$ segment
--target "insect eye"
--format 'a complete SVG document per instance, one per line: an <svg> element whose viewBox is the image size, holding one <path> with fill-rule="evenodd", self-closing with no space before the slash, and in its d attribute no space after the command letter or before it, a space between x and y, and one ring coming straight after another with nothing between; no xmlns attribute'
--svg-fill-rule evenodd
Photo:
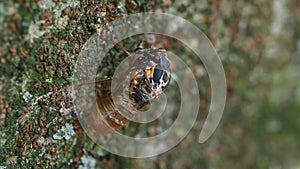
<svg viewBox="0 0 300 169"><path fill-rule="evenodd" d="M161 69L156 67L154 70L153 76L153 80L155 83L159 83L159 79L160 81L162 74L163 76L164 71Z"/></svg>
<svg viewBox="0 0 300 169"><path fill-rule="evenodd" d="M167 83L168 82L168 78L167 73L164 73L163 78L164 83Z"/></svg>

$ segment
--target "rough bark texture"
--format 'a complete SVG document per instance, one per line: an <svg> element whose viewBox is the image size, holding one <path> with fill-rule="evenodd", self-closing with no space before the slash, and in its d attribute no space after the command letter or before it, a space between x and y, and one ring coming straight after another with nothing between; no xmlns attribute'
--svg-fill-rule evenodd
<svg viewBox="0 0 300 169"><path fill-rule="evenodd" d="M300 11L299 2L290 0L282 1L267 1L255 0L250 2L246 0L234 1L205 1L177 1L171 0L138 2L134 0L118 1L83 1L70 0L66 1L54 0L13 1L5 0L0 2L0 149L0 167L15 168L134 168L289 168L299 168L299 134L300 90L299 86L300 36L299 17ZM90 36L103 24L128 14L148 11L172 13L187 19L203 30L213 43L219 53L225 68L228 88L227 105L222 121L213 137L206 144L198 144L197 139L205 114L200 114L197 124L188 136L174 149L157 157L142 159L130 159L116 156L105 151L91 141L85 134L73 109L70 90L74 65L81 49ZM206 76L200 89L202 102L201 109L207 111L209 104L209 84ZM111 74L117 61L121 60L120 51L116 49L102 69ZM132 48L132 43L122 43L127 48ZM192 65L192 61L187 59L187 64ZM166 44L176 50L172 44ZM137 130L142 132L143 128Z"/></svg>

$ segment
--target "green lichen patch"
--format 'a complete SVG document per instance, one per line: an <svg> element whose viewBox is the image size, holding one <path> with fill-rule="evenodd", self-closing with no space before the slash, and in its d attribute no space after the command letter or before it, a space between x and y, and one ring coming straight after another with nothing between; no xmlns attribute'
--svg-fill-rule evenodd
<svg viewBox="0 0 300 169"><path fill-rule="evenodd" d="M295 168L299 166L299 119L299 36L299 3L291 0L279 1L242 0L238 1L220 0L211 1L203 0L196 1L190 0L181 1L171 0L155 1L120 0L81 1L71 0L45 0L17 1L1 0L0 6L0 166L11 168L82 168L86 167L107 168L156 168L226 168ZM216 132L205 144L198 144L197 139L209 108L210 94L209 80L205 75L202 65L192 66L201 62L193 59L193 53L174 40L163 39L155 45L165 47L179 54L182 58L200 78L199 85L201 97L200 108L201 112L191 133L178 145L168 152L159 156L145 159L130 159L116 156L104 150L89 138L81 127L73 108L71 86L73 72L77 57L86 42L102 25L130 14L144 11L149 12L164 12L178 15L190 21L203 30L215 46L224 65L228 89L227 104L222 120ZM125 57L123 52L117 48L113 48L107 55L97 74L97 78L112 75L116 66ZM129 134L140 136L157 134L156 128L150 125L140 126L129 130ZM126 39L120 43L128 50L133 50L140 39L151 41L151 36L145 36L139 39L135 37Z"/></svg>
<svg viewBox="0 0 300 169"><path fill-rule="evenodd" d="M54 139L59 140L64 139L69 140L75 133L73 129L73 126L71 124L67 123L66 122L65 126L64 126L56 132L53 136Z"/></svg>
<svg viewBox="0 0 300 169"><path fill-rule="evenodd" d="M0 120L1 149L0 166L32 168L46 168L51 167L60 168L85 166L84 160L85 158L83 150L89 152L85 134L79 123L72 106L70 85L71 85L73 71L77 56L88 39L101 25L123 16L132 7L124 2L110 1L97 2L77 1L58 1L44 0L46 1L17 2L5 1L0 3L0 32L0 53L1 57L0 102L1 113ZM110 66L110 60L117 58L117 54L111 53L106 69L111 72L115 66ZM102 149L96 152L96 156L103 156ZM149 9L152 5L148 5L143 10ZM142 10L135 7L136 11Z"/></svg>

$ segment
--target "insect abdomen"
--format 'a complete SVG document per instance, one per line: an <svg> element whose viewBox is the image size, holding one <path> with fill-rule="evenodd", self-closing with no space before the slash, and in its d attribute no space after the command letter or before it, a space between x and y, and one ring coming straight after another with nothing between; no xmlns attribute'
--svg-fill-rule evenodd
<svg viewBox="0 0 300 169"><path fill-rule="evenodd" d="M125 126L129 121L128 119L123 116L119 109L117 109L114 103L110 94L106 95L97 97L97 102L93 107L90 114L90 119L93 123L94 126L98 128L104 133L109 133L113 131L112 129L117 130L119 130ZM128 110L122 109L123 113L124 112Z"/></svg>

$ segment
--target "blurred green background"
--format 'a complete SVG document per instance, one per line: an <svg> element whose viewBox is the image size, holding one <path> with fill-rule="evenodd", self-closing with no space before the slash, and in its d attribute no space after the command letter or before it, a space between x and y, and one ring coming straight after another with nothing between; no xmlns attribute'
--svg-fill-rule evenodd
<svg viewBox="0 0 300 169"><path fill-rule="evenodd" d="M204 168L265 168L274 169L289 168L296 169L300 168L300 146L299 142L300 116L300 2L296 0L239 0L235 1L223 0L192 0L176 1L172 0L154 1L139 1L131 0L113 1L39 0L29 1L17 0L13 1L3 0L0 5L0 165L9 168L115 168L155 168L159 169ZM227 82L227 102L223 117L214 135L202 145L197 142L199 134L209 106L209 85L207 76L203 76L200 89L201 99L201 112L196 124L189 135L178 145L170 151L155 157L143 159L133 159L116 156L107 152L96 145L86 136L78 121L73 109L70 89L73 71L77 56L84 44L99 26L128 14L138 12L165 12L185 18L201 29L209 38L218 52L225 70ZM114 50L111 55L117 57L107 61L107 72L112 71L112 61L118 60L120 51ZM127 48L132 48L132 43L121 42ZM172 49L177 48L169 44L163 44ZM144 128L138 128L136 132L142 132ZM189 65L193 65L192 61L186 60ZM71 131L66 134L65 129Z"/></svg>

